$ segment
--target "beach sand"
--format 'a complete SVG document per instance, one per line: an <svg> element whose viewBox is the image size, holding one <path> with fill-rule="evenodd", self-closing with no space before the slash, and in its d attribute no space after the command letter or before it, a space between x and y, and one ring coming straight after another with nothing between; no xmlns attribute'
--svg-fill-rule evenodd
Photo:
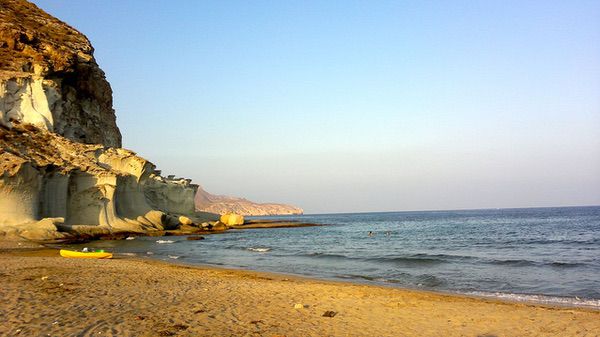
<svg viewBox="0 0 600 337"><path fill-rule="evenodd" d="M600 332L600 310L544 306L347 283L323 281L267 273L174 265L152 260L130 258L106 260L67 259L59 257L57 250L39 249L1 250L0 255L0 300L0 336L489 336L598 336ZM334 317L323 317L326 311L337 312ZM293 308L300 303L302 308Z"/></svg>

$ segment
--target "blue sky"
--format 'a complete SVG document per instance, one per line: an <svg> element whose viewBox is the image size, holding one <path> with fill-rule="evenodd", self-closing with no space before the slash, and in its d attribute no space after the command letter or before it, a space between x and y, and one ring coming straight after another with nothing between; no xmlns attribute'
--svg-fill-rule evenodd
<svg viewBox="0 0 600 337"><path fill-rule="evenodd" d="M35 0L37 5L88 35L96 50L95 56L114 89L114 103L125 146L157 164L164 173L188 177L214 193L242 196L254 200L284 202L298 205L310 213L600 204L600 1L116 1Z"/></svg>

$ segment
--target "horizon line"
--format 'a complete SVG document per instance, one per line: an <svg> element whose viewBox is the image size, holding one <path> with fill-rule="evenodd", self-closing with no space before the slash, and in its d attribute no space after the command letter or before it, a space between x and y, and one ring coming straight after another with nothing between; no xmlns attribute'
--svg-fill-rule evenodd
<svg viewBox="0 0 600 337"><path fill-rule="evenodd" d="M495 207L473 208L444 209L432 209L410 210L377 211L342 212L322 213L305 213L298 215L268 215L266 216L278 217L283 216L324 215L333 215L356 214L385 213L393 213L416 212L437 212L460 211L466 211L489 210L500 210L523 209L529 209L552 208L575 208L596 207L600 207L600 204L595 205L578 205L556 206L534 206L512 207L501 207L497 208ZM259 215L254 217L260 217Z"/></svg>

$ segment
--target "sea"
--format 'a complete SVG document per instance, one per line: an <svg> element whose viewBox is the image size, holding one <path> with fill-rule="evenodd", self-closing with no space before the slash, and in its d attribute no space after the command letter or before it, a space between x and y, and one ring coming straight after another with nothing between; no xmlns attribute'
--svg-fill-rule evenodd
<svg viewBox="0 0 600 337"><path fill-rule="evenodd" d="M600 206L581 207L497 209L333 214L269 217L269 219L296 220L324 225L315 227L232 230L222 234L205 236L205 240L189 241L184 237L138 237L133 240L99 241L85 244L91 248L101 248L118 254L196 265L207 265L281 273L323 279L505 299L510 300L600 308ZM80 249L82 244L70 247Z"/></svg>

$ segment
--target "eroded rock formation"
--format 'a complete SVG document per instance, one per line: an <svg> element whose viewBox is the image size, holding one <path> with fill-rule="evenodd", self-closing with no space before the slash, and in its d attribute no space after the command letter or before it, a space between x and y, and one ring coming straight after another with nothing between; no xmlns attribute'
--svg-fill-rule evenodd
<svg viewBox="0 0 600 337"><path fill-rule="evenodd" d="M86 234L93 235L116 233L143 232L168 229L182 225L189 226L200 220L195 217L194 196L198 187L186 179L163 178L154 165L130 151L121 148L121 138L112 104L112 91L102 71L94 60L92 47L86 37L74 29L24 0L0 0L0 235L39 239L61 238Z"/></svg>
<svg viewBox="0 0 600 337"><path fill-rule="evenodd" d="M303 214L303 209L290 205L274 203L258 203L242 198L210 194L199 186L195 199L196 210L219 214L233 213L252 216L275 215L284 215Z"/></svg>
<svg viewBox="0 0 600 337"><path fill-rule="evenodd" d="M84 234L95 235L128 232L160 231L175 228L182 224L181 218L188 226L194 217L194 196L197 186L190 183L189 179L168 179L161 176L152 163L125 149L78 143L32 125L18 123L10 129L0 129L0 232L32 239L52 239Z"/></svg>

